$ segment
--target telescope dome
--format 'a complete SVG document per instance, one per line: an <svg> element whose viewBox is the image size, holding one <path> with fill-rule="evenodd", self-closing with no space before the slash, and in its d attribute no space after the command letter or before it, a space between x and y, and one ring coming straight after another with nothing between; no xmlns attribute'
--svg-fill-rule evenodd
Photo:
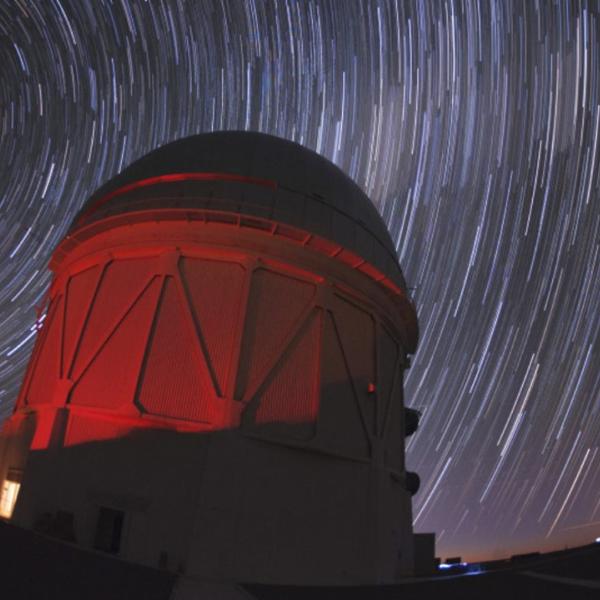
<svg viewBox="0 0 600 600"><path fill-rule="evenodd" d="M162 146L135 161L94 193L84 205L72 230L107 216L159 207L207 208L266 218L289 225L332 241L355 253L380 271L402 289L407 289L397 259L395 247L384 222L367 195L335 165L320 155L296 143L266 134L241 131L222 131L190 136ZM161 190L158 199L157 188Z"/></svg>

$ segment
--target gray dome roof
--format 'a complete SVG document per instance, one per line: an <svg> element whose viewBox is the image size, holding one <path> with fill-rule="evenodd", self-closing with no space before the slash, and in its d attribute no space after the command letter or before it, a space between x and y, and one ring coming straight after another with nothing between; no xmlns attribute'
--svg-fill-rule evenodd
<svg viewBox="0 0 600 600"><path fill-rule="evenodd" d="M118 190L139 181L164 175L183 173L223 173L276 182L276 190L247 190L255 186L236 183L228 186L222 184L211 194L210 208L268 217L275 221L282 222L338 243L371 263L401 287L406 289L397 259L396 250L383 220L365 193L335 165L320 155L298 144L266 134L240 131L224 131L197 135L178 140L158 148L133 163L95 192L85 204L76 222L75 228L110 214L139 210L140 189L135 192L136 202L127 203L130 192L118 195L100 208L100 204ZM186 206L193 200L191 193ZM198 198L197 206L204 206Z"/></svg>

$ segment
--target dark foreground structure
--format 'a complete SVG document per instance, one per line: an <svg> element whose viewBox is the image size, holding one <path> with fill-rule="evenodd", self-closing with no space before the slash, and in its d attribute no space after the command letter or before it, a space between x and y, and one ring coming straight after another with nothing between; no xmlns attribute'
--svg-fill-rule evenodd
<svg viewBox="0 0 600 600"><path fill-rule="evenodd" d="M131 165L89 199L54 253L50 265L54 275L43 322L13 416L5 423L0 444L0 512L15 525L140 565L208 581L314 585L394 583L415 572L415 555L429 554L429 568L433 563L433 539L412 536L411 497L419 486L418 476L405 470L404 441L418 426L418 413L403 407L403 373L418 342L417 320L390 237L377 211L361 190L330 162L298 145L258 133L224 132L191 137L164 146Z"/></svg>
<svg viewBox="0 0 600 600"><path fill-rule="evenodd" d="M420 600L434 598L452 600L596 600L600 592L600 544L516 560L497 561L493 564L468 565L466 574L446 575L405 581L401 584L386 586L326 587L304 586L276 586L236 583L210 583L156 569L130 564L97 551L90 551L0 522L0 577L2 596L14 600L196 600Z"/></svg>

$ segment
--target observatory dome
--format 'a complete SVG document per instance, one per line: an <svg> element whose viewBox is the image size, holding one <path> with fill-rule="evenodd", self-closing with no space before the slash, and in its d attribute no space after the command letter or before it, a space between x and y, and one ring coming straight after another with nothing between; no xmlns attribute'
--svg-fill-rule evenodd
<svg viewBox="0 0 600 600"><path fill-rule="evenodd" d="M159 198L148 196L148 188L163 188L159 206L164 207L165 195L169 195L174 207L207 208L276 220L332 241L355 253L376 268L403 290L407 288L398 262L394 245L385 224L367 195L332 162L296 143L266 134L241 131L224 131L190 136L165 145L140 158L96 191L84 205L71 231L108 216L152 208ZM198 194L198 183L203 183L204 194ZM173 192L174 185L179 185L179 191Z"/></svg>
<svg viewBox="0 0 600 600"><path fill-rule="evenodd" d="M393 582L412 571L416 550L410 503L420 479L405 468L404 442L418 428L418 412L404 407L403 376L418 342L417 314L406 290L391 238L370 199L332 163L294 143L258 133L222 132L194 136L167 145L138 160L92 195L53 254L50 266L53 273L35 346L13 414L0 431L0 518L138 563L185 573L195 579L314 584Z"/></svg>

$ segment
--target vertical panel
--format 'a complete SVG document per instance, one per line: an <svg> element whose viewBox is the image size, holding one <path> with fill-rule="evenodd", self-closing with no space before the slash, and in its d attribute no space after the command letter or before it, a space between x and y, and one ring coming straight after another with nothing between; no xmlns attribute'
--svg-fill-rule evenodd
<svg viewBox="0 0 600 600"><path fill-rule="evenodd" d="M144 351L145 334L150 326L153 318L160 286L160 278L156 277L143 294L135 303L75 385L71 395L72 404L114 409L126 404L133 406L134 395Z"/></svg>
<svg viewBox="0 0 600 600"><path fill-rule="evenodd" d="M53 305L49 309L47 318L42 328L43 339L41 345L27 397L27 404L33 404L48 403L52 401L52 395L60 375L61 334L63 315L63 296L54 299Z"/></svg>
<svg viewBox="0 0 600 600"><path fill-rule="evenodd" d="M201 357L195 334L184 319L184 312L175 282L171 277L167 277L159 306L153 333L150 339L142 375L138 401L149 414L206 422L211 422L215 417L214 413L216 400L211 382L205 378L199 364Z"/></svg>
<svg viewBox="0 0 600 600"><path fill-rule="evenodd" d="M190 258L182 258L181 263L182 275L192 308L195 320L210 361L210 366L217 380L221 393L225 390L235 341L240 334L238 319L245 274L245 270L240 264Z"/></svg>
<svg viewBox="0 0 600 600"><path fill-rule="evenodd" d="M284 360L279 364L268 385L261 395L255 419L256 423L280 422L289 423L303 423L315 421L317 416L318 408L320 343L320 312L313 315L285 356Z"/></svg>
<svg viewBox="0 0 600 600"><path fill-rule="evenodd" d="M100 266L96 266L76 274L70 278L66 287L66 301L62 359L63 357L62 374L66 376L72 361L75 348L80 336L84 320L88 312L96 286L98 277L100 273Z"/></svg>
<svg viewBox="0 0 600 600"><path fill-rule="evenodd" d="M28 402L28 397L35 372L38 359L42 353L44 343L48 330L49 319L52 315L50 310L54 310L51 304L46 310L46 319L38 328L33 349L27 367L23 381L15 406L15 411L24 407Z"/></svg>
<svg viewBox="0 0 600 600"><path fill-rule="evenodd" d="M282 344L292 332L302 314L310 305L315 293L316 285L264 269L257 269L253 275L244 332L243 345L239 369L236 395L239 399L253 386L258 384L266 368L276 360Z"/></svg>
<svg viewBox="0 0 600 600"><path fill-rule="evenodd" d="M74 360L73 372L74 378L78 378L82 370L97 351L100 344L139 295L156 271L156 258L144 258L142 259L131 259L115 260L108 265L102 276L81 341Z"/></svg>
<svg viewBox="0 0 600 600"><path fill-rule="evenodd" d="M377 435L381 436L383 434L386 416L389 414L390 406L390 402L399 400L391 398L393 384L395 379L395 375L396 365L399 353L399 348L397 343L391 336L384 327L379 327L379 344L377 381L378 425ZM400 377L396 377L396 387L401 385Z"/></svg>
<svg viewBox="0 0 600 600"><path fill-rule="evenodd" d="M404 419L404 408L402 382L403 375L401 371L398 376L397 392L390 405L390 421L386 430L385 447L385 461L386 465L396 470L403 471L405 467L404 462L405 442Z"/></svg>
<svg viewBox="0 0 600 600"><path fill-rule="evenodd" d="M346 366L336 330L331 314L327 313L324 318L321 365L321 394L317 430L317 444L347 455L365 457L369 456L369 443L356 399L350 381L350 375Z"/></svg>
<svg viewBox="0 0 600 600"><path fill-rule="evenodd" d="M369 384L375 383L375 342L374 321L371 315L343 298L336 296L333 305L335 320L341 340L341 345L349 367L363 412L367 420L368 431L375 434L376 402L376 396L368 392Z"/></svg>

